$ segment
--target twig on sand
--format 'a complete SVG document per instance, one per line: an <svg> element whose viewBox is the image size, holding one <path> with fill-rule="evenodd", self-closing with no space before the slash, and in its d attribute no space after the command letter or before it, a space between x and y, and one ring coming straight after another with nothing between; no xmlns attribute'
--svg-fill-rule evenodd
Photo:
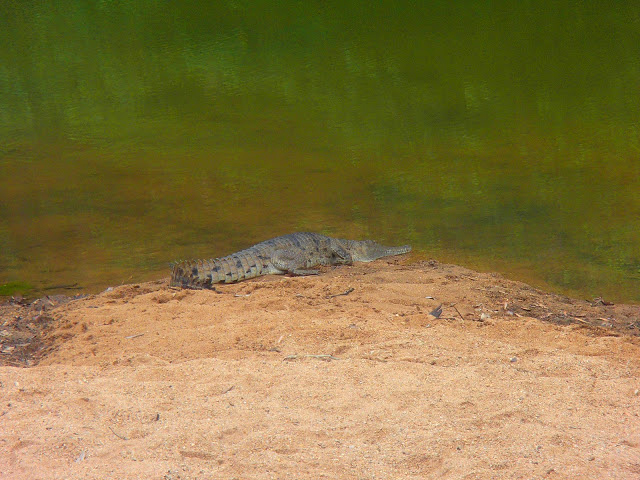
<svg viewBox="0 0 640 480"><path fill-rule="evenodd" d="M463 320L464 322L464 318L460 312L455 305L455 304L450 305L454 308L460 317L462 321Z"/></svg>
<svg viewBox="0 0 640 480"><path fill-rule="evenodd" d="M591 323L574 315L573 318L576 321L584 324L594 326Z"/></svg>
<svg viewBox="0 0 640 480"><path fill-rule="evenodd" d="M337 294L329 295L324 298L326 298L328 299L340 296L345 296L349 294L355 290L354 288L350 287L345 292Z"/></svg>
<svg viewBox="0 0 640 480"><path fill-rule="evenodd" d="M146 334L144 333L140 333L138 334L127 336L126 335L125 339L131 339L143 336L144 335Z"/></svg>
<svg viewBox="0 0 640 480"><path fill-rule="evenodd" d="M108 426L108 427L113 434L117 437L123 440L129 440L129 438L124 436L120 435L113 430L111 426Z"/></svg>
<svg viewBox="0 0 640 480"><path fill-rule="evenodd" d="M283 359L283 361L287 361L294 360L301 358L313 358L325 360L340 360L340 359L329 354L308 354L302 355L294 354L288 356Z"/></svg>
<svg viewBox="0 0 640 480"><path fill-rule="evenodd" d="M235 388L235 385L233 385L229 387L220 393L222 394L220 395L223 395L229 392Z"/></svg>

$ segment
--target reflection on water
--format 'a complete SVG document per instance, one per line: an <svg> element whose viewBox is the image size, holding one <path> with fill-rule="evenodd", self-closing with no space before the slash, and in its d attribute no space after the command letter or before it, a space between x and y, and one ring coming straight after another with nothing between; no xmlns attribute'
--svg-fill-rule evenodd
<svg viewBox="0 0 640 480"><path fill-rule="evenodd" d="M619 2L615 8L579 2L456 2L382 2L364 7L362 2L327 2L321 7L301 2L184 2L52 0L45 2L4 2L0 8L0 248L0 284L25 281L39 289L76 284L88 290L167 275L169 260L226 254L266 238L302 229L345 237L372 238L391 244L413 243L417 258L430 257L503 272L510 276L577 295L640 302L640 97L636 94L640 72L640 12L633 2Z"/></svg>

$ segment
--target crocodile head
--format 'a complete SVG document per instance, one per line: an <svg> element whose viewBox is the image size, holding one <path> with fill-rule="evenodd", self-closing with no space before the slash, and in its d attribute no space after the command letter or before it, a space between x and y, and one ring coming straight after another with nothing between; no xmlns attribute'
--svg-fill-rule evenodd
<svg viewBox="0 0 640 480"><path fill-rule="evenodd" d="M366 240L362 241L353 241L349 246L349 251L354 261L365 262L370 262L383 257L403 254L411 251L411 246L409 245L394 247L389 247L381 245L371 240Z"/></svg>

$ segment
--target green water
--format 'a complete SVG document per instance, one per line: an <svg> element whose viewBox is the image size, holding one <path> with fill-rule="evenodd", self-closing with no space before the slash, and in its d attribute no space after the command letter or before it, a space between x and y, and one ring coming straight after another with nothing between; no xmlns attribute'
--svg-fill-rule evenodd
<svg viewBox="0 0 640 480"><path fill-rule="evenodd" d="M32 285L35 292L54 292L67 285L86 291L166 276L170 260L223 255L273 236L300 230L414 246L416 258L432 258L496 272L546 288L586 298L601 296L618 301L640 302L640 6L635 2L542 1L324 2L93 0L3 1L0 10L0 285Z"/></svg>

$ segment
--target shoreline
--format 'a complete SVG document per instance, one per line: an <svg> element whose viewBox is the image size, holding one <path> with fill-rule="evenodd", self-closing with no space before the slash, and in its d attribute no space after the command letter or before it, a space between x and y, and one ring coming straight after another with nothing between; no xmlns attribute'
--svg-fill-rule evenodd
<svg viewBox="0 0 640 480"><path fill-rule="evenodd" d="M426 269L433 271L440 269L453 269L460 275L473 277L475 281L482 281L486 283L499 282L505 302L494 305L493 312L517 318L528 317L558 325L576 325L591 329L601 335L617 335L640 337L640 306L632 304L615 304L598 297L591 302L540 290L522 282L504 279L499 273L480 273L460 266L444 264L432 260L402 264L409 269ZM127 284L109 288L97 294L49 295L30 300L18 295L0 303L0 316L4 324L0 365L34 366L55 346L51 340L52 336L48 333L63 317L54 313L63 305L68 305L66 310L75 308L69 302L101 297L119 289L158 289L179 292L178 288L168 286L168 278L135 284ZM233 284L218 284L215 290L199 290L210 293L231 288L239 288L243 285L254 285L266 282L270 284L281 279L295 279L300 277L269 275ZM483 312L465 318L451 306L457 304L457 299L441 299L444 308L449 310L447 318L458 317L462 320L481 321ZM321 276L330 272L340 277L342 267L331 269L325 268ZM536 302L543 297L554 300L549 307ZM509 297L520 296L517 301L509 303ZM395 265L403 261L387 262ZM185 290L192 293L198 290Z"/></svg>

